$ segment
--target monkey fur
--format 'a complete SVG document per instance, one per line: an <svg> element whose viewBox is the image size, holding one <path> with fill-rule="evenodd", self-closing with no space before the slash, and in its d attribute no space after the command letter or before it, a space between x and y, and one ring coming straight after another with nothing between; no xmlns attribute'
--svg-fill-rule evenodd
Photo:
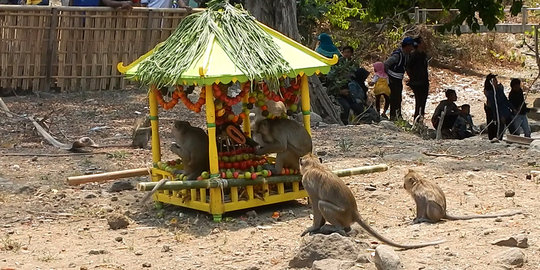
<svg viewBox="0 0 540 270"><path fill-rule="evenodd" d="M256 152L257 156L270 153L277 153L275 167L271 169L273 174L280 174L284 167L291 169L299 169L298 161L300 157L309 153L312 151L312 141L310 136L303 126L294 120L286 119L264 119L256 123L254 131L255 134L254 139L261 147Z"/></svg>
<svg viewBox="0 0 540 270"><path fill-rule="evenodd" d="M171 146L171 151L177 154L182 160L184 168L184 173L187 177L188 180L195 180L204 171L209 171L209 155L208 151L209 147L208 135L200 128L191 126L189 122L176 120L172 132L174 138L174 142Z"/></svg>
<svg viewBox="0 0 540 270"><path fill-rule="evenodd" d="M312 204L313 216L313 225L305 230L302 234L321 232L321 229L327 221L335 227L337 232L344 234L351 229L350 226L356 222L369 233L381 241L398 248L406 249L419 248L439 244L445 242L444 240L408 245L398 244L382 236L367 224L363 221L357 209L357 204L354 196L351 190L346 186L344 182L340 179L321 163L317 156L310 154L303 156L300 160L300 171L302 175L302 184L308 194Z"/></svg>
<svg viewBox="0 0 540 270"><path fill-rule="evenodd" d="M415 202L416 206L416 217L414 218L413 223L420 223L424 222L435 223L442 219L455 220L465 220L481 218L493 218L516 215L523 213L519 211L504 214L482 215L455 216L447 214L446 207L446 199L444 193L440 187L434 183L423 178L414 170L409 170L404 179L404 188L411 196Z"/></svg>

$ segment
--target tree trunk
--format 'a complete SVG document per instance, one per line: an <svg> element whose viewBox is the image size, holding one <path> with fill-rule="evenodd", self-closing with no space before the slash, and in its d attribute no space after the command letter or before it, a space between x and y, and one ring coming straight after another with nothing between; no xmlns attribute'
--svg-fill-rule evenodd
<svg viewBox="0 0 540 270"><path fill-rule="evenodd" d="M296 15L297 11L296 6L296 0L247 0L245 4L246 9L259 21L297 41L300 41L300 37ZM340 112L332 102L326 92L326 88L321 83L317 76L312 76L309 78L311 103L311 110L321 116L328 123L341 123L339 115Z"/></svg>

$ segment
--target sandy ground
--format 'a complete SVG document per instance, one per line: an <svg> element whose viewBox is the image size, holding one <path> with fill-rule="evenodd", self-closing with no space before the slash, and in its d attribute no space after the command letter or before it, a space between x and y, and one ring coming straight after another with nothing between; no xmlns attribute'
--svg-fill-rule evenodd
<svg viewBox="0 0 540 270"><path fill-rule="evenodd" d="M116 148L105 149L107 154L53 157L33 155L65 153L42 141L26 119L1 117L0 125L0 269L285 269L299 247L309 236L301 238L300 233L311 224L310 216L311 210L306 199L254 209L257 215L247 215L248 210L225 214L225 222L214 223L208 214L172 206L157 209L151 202L139 203L144 194L133 190L109 192L110 183L67 186L65 177L148 166L151 160L151 151ZM528 260L521 269L540 269L540 215L539 184L525 178L530 170L539 170L540 154L524 146L501 143L491 144L484 136L462 141L446 141L423 140L410 132L398 131L377 125L346 126L329 126L313 129L314 151L323 154L324 164L333 169L384 163L391 168L386 172L343 178L355 195L361 215L379 232L400 243L410 243L446 238L446 243L433 247L398 252L405 269L494 269L493 256L509 248L491 245L493 240L519 234L527 234L530 247L522 249ZM87 92L40 98L28 96L3 98L14 113L49 117L50 130L60 141L69 141L82 136L90 136L101 144L117 144L128 143L134 117L140 112L147 113L145 90L134 89L129 91ZM507 218L463 221L449 221L432 224L410 225L415 210L413 201L402 188L403 177L409 168L414 168L439 185L446 192L448 209L453 214L488 213L519 209L525 214ZM457 104L470 103L477 123L484 122L481 93L483 78L453 73L445 70L432 69L432 94L428 102L428 112L442 99L441 89L455 87L460 98ZM195 125L204 127L204 117L178 107L160 115L163 145L171 141L170 128L174 119L187 119ZM105 217L111 213L119 213L131 218L128 229L110 230ZM411 118L412 98L406 88L404 115ZM351 237L360 242L379 243L372 237L362 232ZM454 154L463 158L425 156L423 152ZM353 269L376 269L373 263L359 263ZM168 149L163 148L164 160L176 158ZM6 153L28 153L28 156L6 156ZM279 219L271 218L273 211L282 213ZM514 197L505 197L505 191L515 191ZM128 179L134 184L147 178ZM374 186L376 190L368 191L366 186ZM369 255L371 249L361 249ZM515 75L507 72L507 79Z"/></svg>

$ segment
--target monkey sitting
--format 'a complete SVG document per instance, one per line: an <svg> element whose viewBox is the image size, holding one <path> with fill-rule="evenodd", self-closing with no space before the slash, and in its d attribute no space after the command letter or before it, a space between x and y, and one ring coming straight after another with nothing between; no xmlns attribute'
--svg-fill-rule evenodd
<svg viewBox="0 0 540 270"><path fill-rule="evenodd" d="M466 220L480 218L493 218L506 216L510 216L523 213L518 211L505 214L483 215L455 216L449 215L446 211L446 199L444 193L440 187L434 183L422 178L418 173L413 170L409 169L409 171L404 178L404 189L411 195L415 202L416 206L416 216L413 221L413 224L425 222L435 223L442 219L455 220Z"/></svg>
<svg viewBox="0 0 540 270"><path fill-rule="evenodd" d="M255 141L261 146L256 152L257 156L270 153L277 153L275 167L271 168L272 174L281 174L283 167L298 170L299 166L298 162L300 157L312 151L312 141L310 136L303 126L294 120L286 119L264 119L256 123L254 132L256 136L254 136Z"/></svg>
<svg viewBox="0 0 540 270"><path fill-rule="evenodd" d="M187 177L188 180L195 180L204 171L209 171L209 155L208 151L209 147L208 135L200 128L191 126L189 122L176 120L172 132L174 139L174 141L170 149L181 158L184 168L184 173Z"/></svg>
<svg viewBox="0 0 540 270"><path fill-rule="evenodd" d="M322 227L327 221L333 225L338 233L343 234L351 230L350 225L356 222L369 233L381 241L395 247L406 249L417 248L443 243L444 240L439 241L409 245L397 244L377 233L376 231L363 221L357 209L357 204L354 196L352 192L338 176L321 164L320 160L311 153L300 158L300 171L302 175L302 184L311 199L313 214L313 225L303 232L302 236L308 233L320 232Z"/></svg>

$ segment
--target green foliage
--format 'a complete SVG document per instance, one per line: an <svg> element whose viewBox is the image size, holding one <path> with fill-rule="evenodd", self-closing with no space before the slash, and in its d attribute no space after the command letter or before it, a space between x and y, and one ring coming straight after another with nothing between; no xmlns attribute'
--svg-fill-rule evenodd
<svg viewBox="0 0 540 270"><path fill-rule="evenodd" d="M322 20L326 20L333 26L338 27L341 29L349 29L350 25L350 19L355 18L363 19L368 14L362 8L362 4L357 0L333 0L329 1L319 0L300 0L298 7L298 16L300 21L305 20L313 22L317 22Z"/></svg>
<svg viewBox="0 0 540 270"><path fill-rule="evenodd" d="M354 73L359 66L357 62L353 61L349 61L344 59L340 59L338 63L332 67L326 78L326 84L328 88L328 93L334 95L338 94L342 86L347 85L351 78Z"/></svg>

